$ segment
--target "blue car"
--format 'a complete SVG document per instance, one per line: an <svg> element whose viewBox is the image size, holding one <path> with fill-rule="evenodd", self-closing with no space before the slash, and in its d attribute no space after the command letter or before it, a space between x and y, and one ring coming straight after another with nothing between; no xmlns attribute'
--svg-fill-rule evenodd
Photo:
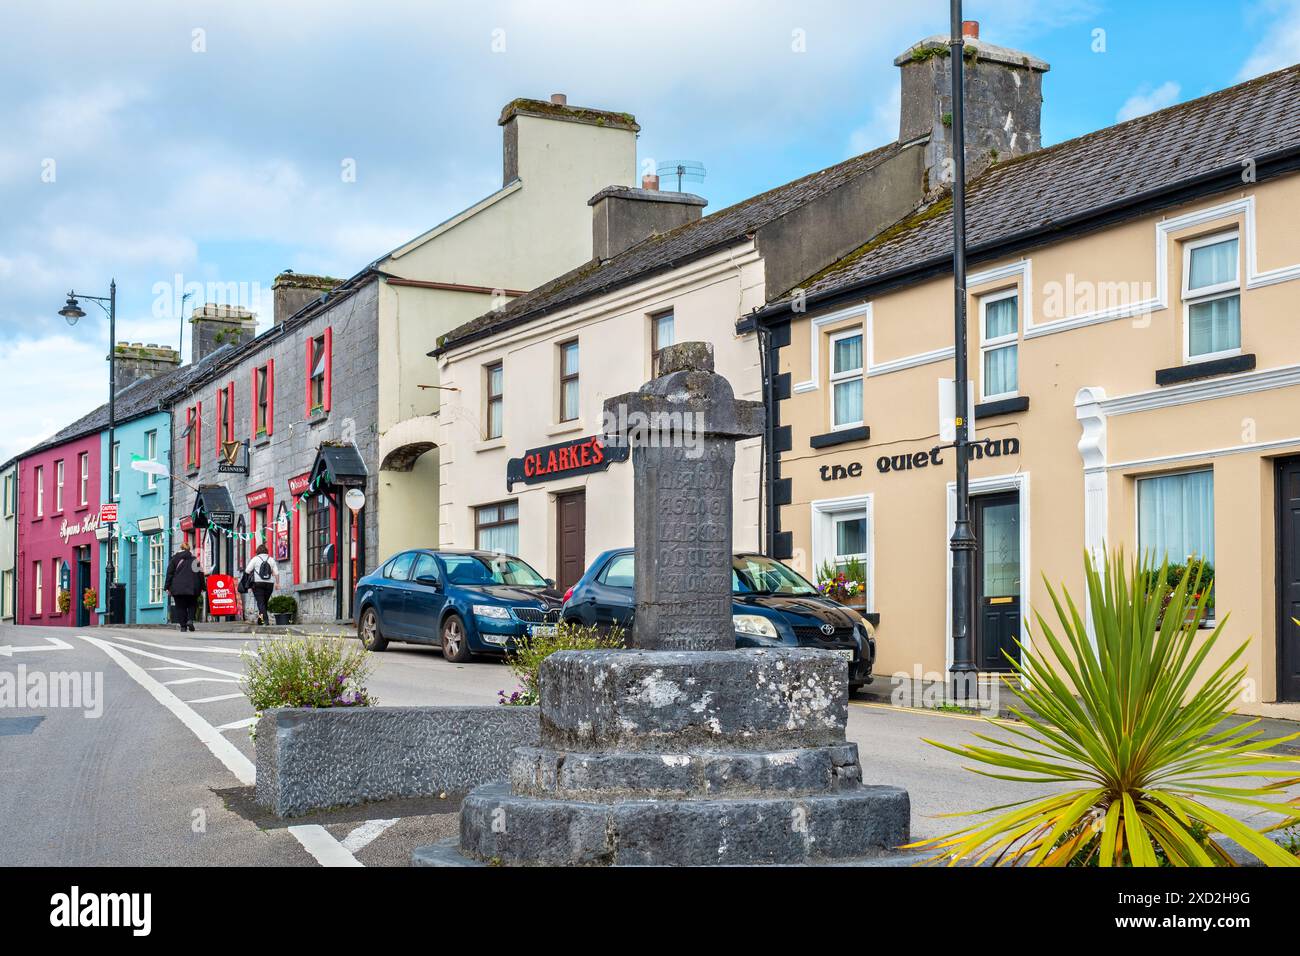
<svg viewBox="0 0 1300 956"><path fill-rule="evenodd" d="M503 656L514 649L519 639L547 630L553 632L560 619L561 600L551 590L552 584L521 559L494 552L415 549L395 555L374 572L359 579L355 602L355 621L360 641L368 650L382 651L393 641L439 645L446 660L459 663L470 660L474 655Z"/></svg>
<svg viewBox="0 0 1300 956"><path fill-rule="evenodd" d="M852 689L871 682L875 656L875 642L873 626L859 613L821 595L814 586L781 562L758 554L740 553L733 555L733 619L737 647L803 646L836 651L849 660L849 684ZM627 630L633 625L635 560L632 548L603 551L564 597L563 619L606 627L617 626Z"/></svg>

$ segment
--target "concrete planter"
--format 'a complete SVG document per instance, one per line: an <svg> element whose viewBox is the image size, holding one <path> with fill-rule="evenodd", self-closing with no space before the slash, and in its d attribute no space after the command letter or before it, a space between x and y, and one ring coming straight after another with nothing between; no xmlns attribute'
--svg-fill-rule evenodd
<svg viewBox="0 0 1300 956"><path fill-rule="evenodd" d="M495 706L431 707L278 708L266 711L256 726L256 801L279 817L294 817L319 809L389 799L466 792L483 784L508 778L510 757L515 747L536 745L539 738L538 708Z"/></svg>

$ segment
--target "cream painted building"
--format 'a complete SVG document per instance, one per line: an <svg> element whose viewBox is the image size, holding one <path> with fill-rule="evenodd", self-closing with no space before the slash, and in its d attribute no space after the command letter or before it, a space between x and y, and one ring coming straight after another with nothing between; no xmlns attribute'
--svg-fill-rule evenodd
<svg viewBox="0 0 1300 956"><path fill-rule="evenodd" d="M1300 567L1300 235L1294 227L1300 207L1300 67L1293 68L992 167L969 182L969 363L976 390L976 453L971 482L976 538L976 658L983 671L1003 670L1032 608L1054 621L1043 578L1082 595L1084 550L1151 551L1177 562L1198 554L1214 564L1213 616L1231 615L1218 659L1247 639L1248 680L1238 704L1242 711L1300 718ZM769 305L757 320L770 333L775 371L766 389L786 450L772 473L769 548L805 571L858 556L866 564L869 606L879 614L877 672L942 677L951 663L949 539L955 510L953 452L938 439L938 379L953 376L951 205L945 198L925 208L803 286L802 296Z"/></svg>
<svg viewBox="0 0 1300 956"><path fill-rule="evenodd" d="M380 277L378 297L378 450L379 541L381 554L439 543L440 410L461 405L426 356L430 343L446 332L590 257L589 197L603 186L634 183L637 125L631 114L569 106L559 94L548 101L521 99L506 105L499 120L503 130L503 188L371 264Z"/></svg>

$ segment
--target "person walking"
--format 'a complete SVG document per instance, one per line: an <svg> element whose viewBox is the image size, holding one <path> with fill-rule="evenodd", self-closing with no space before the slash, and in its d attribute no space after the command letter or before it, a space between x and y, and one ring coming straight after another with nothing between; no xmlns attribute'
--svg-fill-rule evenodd
<svg viewBox="0 0 1300 956"><path fill-rule="evenodd" d="M257 609L257 624L270 625L267 610L269 600L275 588L276 577L278 570L275 560L270 555L267 546L263 543L257 549L245 568L245 573L249 578Z"/></svg>
<svg viewBox="0 0 1300 956"><path fill-rule="evenodd" d="M186 543L182 542L179 550L172 556L166 571L164 588L171 596L173 604L173 619L181 631L194 631L194 621L198 598L205 590L205 577L198 560L193 554Z"/></svg>

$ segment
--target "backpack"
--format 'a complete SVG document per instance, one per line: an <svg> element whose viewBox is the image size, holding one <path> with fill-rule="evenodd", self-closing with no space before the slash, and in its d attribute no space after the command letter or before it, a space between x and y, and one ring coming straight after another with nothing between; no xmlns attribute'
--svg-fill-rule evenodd
<svg viewBox="0 0 1300 956"><path fill-rule="evenodd" d="M272 573L268 558L263 558L257 570L257 575L262 581L266 581L272 579Z"/></svg>

